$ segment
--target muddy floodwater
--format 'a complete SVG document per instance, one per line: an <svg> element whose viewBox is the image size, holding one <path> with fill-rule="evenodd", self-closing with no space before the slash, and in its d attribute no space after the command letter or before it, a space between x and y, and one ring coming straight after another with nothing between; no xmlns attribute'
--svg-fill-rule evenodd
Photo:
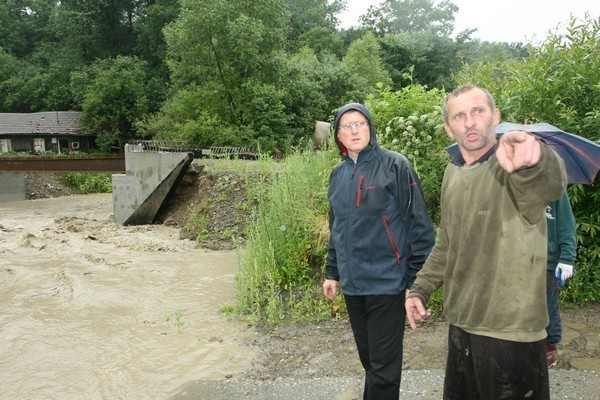
<svg viewBox="0 0 600 400"><path fill-rule="evenodd" d="M0 386L3 399L162 399L175 395L185 384L198 379L220 379L247 369L254 355L252 350L237 343L251 333L245 325L222 316L218 311L224 306L233 304L235 299L236 252L230 251L209 251L197 249L193 241L179 240L176 228L159 225L121 227L112 220L112 199L110 194L102 194L0 203Z"/></svg>

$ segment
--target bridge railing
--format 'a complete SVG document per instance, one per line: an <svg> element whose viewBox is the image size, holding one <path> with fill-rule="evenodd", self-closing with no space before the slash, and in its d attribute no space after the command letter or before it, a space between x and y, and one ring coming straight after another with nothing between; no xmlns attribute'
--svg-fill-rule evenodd
<svg viewBox="0 0 600 400"><path fill-rule="evenodd" d="M138 153L193 153L194 158L231 158L254 159L258 158L258 153L253 149L249 147L219 146L212 146L207 149L190 149L189 145L182 141L140 140L128 142L125 148L125 152Z"/></svg>
<svg viewBox="0 0 600 400"><path fill-rule="evenodd" d="M182 141L154 140L136 140L128 142L125 148L125 152L138 153L179 153L190 152L189 145Z"/></svg>
<svg viewBox="0 0 600 400"><path fill-rule="evenodd" d="M254 159L258 158L258 155L254 149L247 147L218 146L212 146L207 149L203 149L199 152L201 157L212 158L235 158L250 159Z"/></svg>

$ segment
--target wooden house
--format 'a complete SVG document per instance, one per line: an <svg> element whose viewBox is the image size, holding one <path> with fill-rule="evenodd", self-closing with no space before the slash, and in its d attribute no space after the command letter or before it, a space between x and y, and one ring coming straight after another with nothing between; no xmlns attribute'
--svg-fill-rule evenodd
<svg viewBox="0 0 600 400"><path fill-rule="evenodd" d="M52 111L50 112L24 113L0 113L0 153L12 151L34 153L52 152L56 154L74 152L89 152L94 143L94 135L83 132L79 125L80 111Z"/></svg>

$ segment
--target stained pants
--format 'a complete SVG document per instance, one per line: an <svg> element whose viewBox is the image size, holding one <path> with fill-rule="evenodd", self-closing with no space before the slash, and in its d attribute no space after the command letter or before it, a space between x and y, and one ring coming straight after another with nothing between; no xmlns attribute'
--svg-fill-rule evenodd
<svg viewBox="0 0 600 400"><path fill-rule="evenodd" d="M399 394L402 368L403 340L406 314L404 306L405 292L395 295L361 296L344 296L360 360L365 371L365 382L363 400L394 400L399 399Z"/></svg>
<svg viewBox="0 0 600 400"><path fill-rule="evenodd" d="M545 348L545 340L527 343L508 341L468 333L450 324L448 344L448 355L444 385L443 400L549 400L549 382Z"/></svg>

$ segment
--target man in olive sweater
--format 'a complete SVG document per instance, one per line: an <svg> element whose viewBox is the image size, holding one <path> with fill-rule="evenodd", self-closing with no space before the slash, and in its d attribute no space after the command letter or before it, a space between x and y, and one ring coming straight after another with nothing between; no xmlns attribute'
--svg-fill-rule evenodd
<svg viewBox="0 0 600 400"><path fill-rule="evenodd" d="M533 136L523 131L506 132L500 139L496 139L495 128L500 123L500 114L491 95L487 90L471 85L464 85L454 90L447 98L443 108L445 130L458 144L460 152L445 169L441 197L442 210L437 242L407 294L406 306L407 318L412 328L431 315L425 307L429 295L440 286L444 285L444 310L449 322L448 356L443 399L550 399L545 343L548 315L546 307L546 268L547 248L545 207L564 193L567 184L564 164L559 156Z"/></svg>

